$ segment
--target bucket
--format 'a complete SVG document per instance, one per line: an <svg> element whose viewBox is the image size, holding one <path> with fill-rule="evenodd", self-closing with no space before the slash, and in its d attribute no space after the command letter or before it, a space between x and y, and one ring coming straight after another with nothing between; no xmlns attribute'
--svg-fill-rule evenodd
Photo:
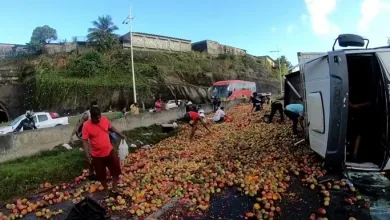
<svg viewBox="0 0 390 220"><path fill-rule="evenodd" d="M270 115L264 115L264 122L266 123L270 123Z"/></svg>

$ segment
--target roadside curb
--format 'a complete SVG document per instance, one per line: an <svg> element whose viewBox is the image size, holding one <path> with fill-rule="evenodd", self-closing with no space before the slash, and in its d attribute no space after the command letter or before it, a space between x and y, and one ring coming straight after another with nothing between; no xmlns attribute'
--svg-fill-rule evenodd
<svg viewBox="0 0 390 220"><path fill-rule="evenodd" d="M145 220L153 220L157 219L162 216L165 212L177 204L180 198L181 197L174 197L157 211L148 216Z"/></svg>

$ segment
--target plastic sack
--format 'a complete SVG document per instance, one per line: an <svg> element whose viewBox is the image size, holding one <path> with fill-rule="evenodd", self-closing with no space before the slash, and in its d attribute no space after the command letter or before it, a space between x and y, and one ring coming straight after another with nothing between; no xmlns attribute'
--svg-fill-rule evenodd
<svg viewBox="0 0 390 220"><path fill-rule="evenodd" d="M129 148L125 140L121 140L119 147L119 152L118 150L120 160L121 160L122 163L128 155L129 153L128 147Z"/></svg>

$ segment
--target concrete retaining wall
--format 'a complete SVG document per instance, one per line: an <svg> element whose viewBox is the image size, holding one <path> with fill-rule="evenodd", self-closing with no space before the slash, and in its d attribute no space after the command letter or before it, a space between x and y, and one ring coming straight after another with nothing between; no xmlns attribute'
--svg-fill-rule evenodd
<svg viewBox="0 0 390 220"><path fill-rule="evenodd" d="M72 126L63 126L24 132L13 134L0 136L0 163L10 160L35 154L43 150L49 150L58 145L69 142L69 137L74 127ZM121 131L131 130L140 127L146 127L155 124L161 124L182 118L185 113L185 108L177 108L159 113L144 113L137 116L131 116L121 119L113 120L112 123L114 127ZM242 102L242 100L236 100L228 102L223 102L222 105L228 108ZM206 113L210 113L212 110L211 104L202 105Z"/></svg>

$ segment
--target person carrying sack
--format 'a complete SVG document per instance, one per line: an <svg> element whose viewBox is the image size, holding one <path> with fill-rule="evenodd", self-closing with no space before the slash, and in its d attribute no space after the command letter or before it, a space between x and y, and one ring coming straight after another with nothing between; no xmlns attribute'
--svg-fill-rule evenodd
<svg viewBox="0 0 390 220"><path fill-rule="evenodd" d="M107 167L113 179L112 189L114 192L118 192L118 188L117 186L121 170L117 155L114 150L110 140L110 131L115 133L123 139L127 138L114 127L111 124L107 117L101 115L101 110L97 107L92 107L90 111L91 115L91 120L85 122L82 132L82 137L84 150L87 158L90 164L94 165L97 180L101 182L106 192L108 192L106 174Z"/></svg>

